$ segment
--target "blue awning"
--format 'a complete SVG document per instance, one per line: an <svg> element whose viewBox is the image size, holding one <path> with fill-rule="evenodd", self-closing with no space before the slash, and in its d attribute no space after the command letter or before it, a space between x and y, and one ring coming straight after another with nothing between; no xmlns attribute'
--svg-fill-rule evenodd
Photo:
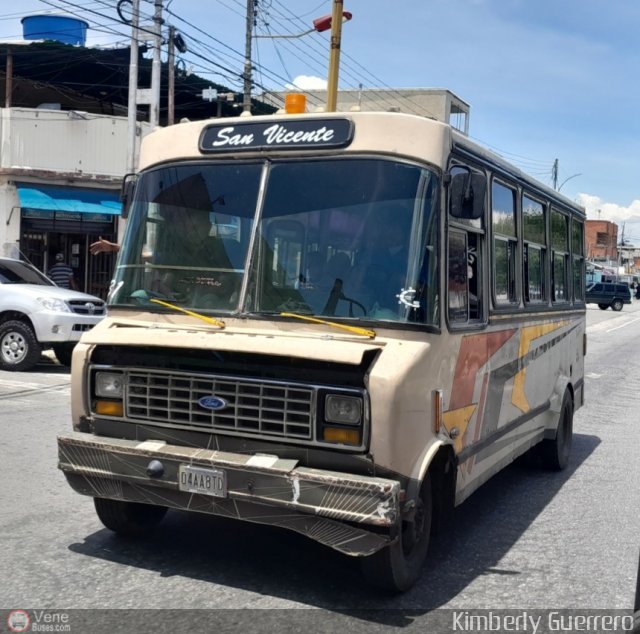
<svg viewBox="0 0 640 634"><path fill-rule="evenodd" d="M119 192L105 190L43 185L28 183L18 183L17 187L21 209L27 209L96 214L120 215L122 206L119 197Z"/></svg>

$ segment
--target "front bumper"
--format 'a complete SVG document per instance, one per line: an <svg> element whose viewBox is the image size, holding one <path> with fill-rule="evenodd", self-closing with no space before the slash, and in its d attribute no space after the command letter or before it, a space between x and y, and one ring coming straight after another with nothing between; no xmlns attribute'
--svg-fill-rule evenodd
<svg viewBox="0 0 640 634"><path fill-rule="evenodd" d="M104 316L92 316L50 311L41 311L37 313L33 313L30 317L35 329L37 339L42 343L54 343L77 342L85 331L89 330L102 320Z"/></svg>
<svg viewBox="0 0 640 634"><path fill-rule="evenodd" d="M348 555L367 556L391 543L392 528L399 520L400 484L394 480L356 475L296 466L297 460L280 459L275 456L249 455L170 445L160 441L136 441L103 437L78 432L58 438L59 466L75 491L88 496L144 503L234 518L257 523L275 525L296 531ZM223 470L227 479L227 495L223 498L181 491L178 484L178 469L181 464ZM152 459L162 463L163 473L158 477L147 476L147 468Z"/></svg>

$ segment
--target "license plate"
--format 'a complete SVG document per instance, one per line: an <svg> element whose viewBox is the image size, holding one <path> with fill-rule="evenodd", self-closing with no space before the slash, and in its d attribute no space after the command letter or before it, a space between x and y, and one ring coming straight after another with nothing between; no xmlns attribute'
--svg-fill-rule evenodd
<svg viewBox="0 0 640 634"><path fill-rule="evenodd" d="M226 472L220 470L203 468L187 465L179 465L178 480L179 490L187 492L209 495L215 497L227 497Z"/></svg>

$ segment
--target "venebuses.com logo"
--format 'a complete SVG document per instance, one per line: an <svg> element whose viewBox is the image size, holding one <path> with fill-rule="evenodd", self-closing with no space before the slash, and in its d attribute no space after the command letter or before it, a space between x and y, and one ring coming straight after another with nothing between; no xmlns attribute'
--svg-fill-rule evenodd
<svg viewBox="0 0 640 634"><path fill-rule="evenodd" d="M32 610L28 611L21 609L16 609L10 611L7 617L7 623L8 631L12 633L39 632L71 632L70 615L66 612L47 610Z"/></svg>
<svg viewBox="0 0 640 634"><path fill-rule="evenodd" d="M18 609L19 610L12 610L7 617L7 625L10 632L19 633L28 632L31 621L29 615L26 611Z"/></svg>

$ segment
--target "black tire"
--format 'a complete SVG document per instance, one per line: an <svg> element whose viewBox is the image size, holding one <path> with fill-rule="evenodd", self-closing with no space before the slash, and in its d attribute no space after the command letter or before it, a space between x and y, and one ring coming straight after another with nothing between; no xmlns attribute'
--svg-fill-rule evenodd
<svg viewBox="0 0 640 634"><path fill-rule="evenodd" d="M63 365L69 367L71 366L72 354L76 344L74 343L65 343L57 344L53 345L53 349L57 359Z"/></svg>
<svg viewBox="0 0 640 634"><path fill-rule="evenodd" d="M622 310L623 306L623 301L619 299L615 299L612 303L611 306L612 310L617 312Z"/></svg>
<svg viewBox="0 0 640 634"><path fill-rule="evenodd" d="M16 320L11 320L0 324L0 369L10 371L22 371L30 369L37 364L41 357L42 349L36 338L34 331L29 324Z"/></svg>
<svg viewBox="0 0 640 634"><path fill-rule="evenodd" d="M367 582L374 586L396 593L408 590L418 579L427 556L430 541L433 513L433 496L431 479L428 473L423 483L415 514L415 522L402 522L402 530L396 541L380 551L361 560L361 570Z"/></svg>
<svg viewBox="0 0 640 634"><path fill-rule="evenodd" d="M572 444L573 434L573 400L570 392L566 389L563 400L555 439L546 439L541 442L539 446L539 453L545 466L550 469L557 471L564 470L569 462Z"/></svg>
<svg viewBox="0 0 640 634"><path fill-rule="evenodd" d="M105 527L120 535L130 537L142 537L151 532L163 519L167 511L166 507L100 498L94 498L95 509L99 518Z"/></svg>
<svg viewBox="0 0 640 634"><path fill-rule="evenodd" d="M634 625L633 634L640 634L640 556L639 556L637 577L636 582L636 588L634 604Z"/></svg>
<svg viewBox="0 0 640 634"><path fill-rule="evenodd" d="M606 304L598 304L598 307L602 310L607 310L609 306Z"/></svg>

